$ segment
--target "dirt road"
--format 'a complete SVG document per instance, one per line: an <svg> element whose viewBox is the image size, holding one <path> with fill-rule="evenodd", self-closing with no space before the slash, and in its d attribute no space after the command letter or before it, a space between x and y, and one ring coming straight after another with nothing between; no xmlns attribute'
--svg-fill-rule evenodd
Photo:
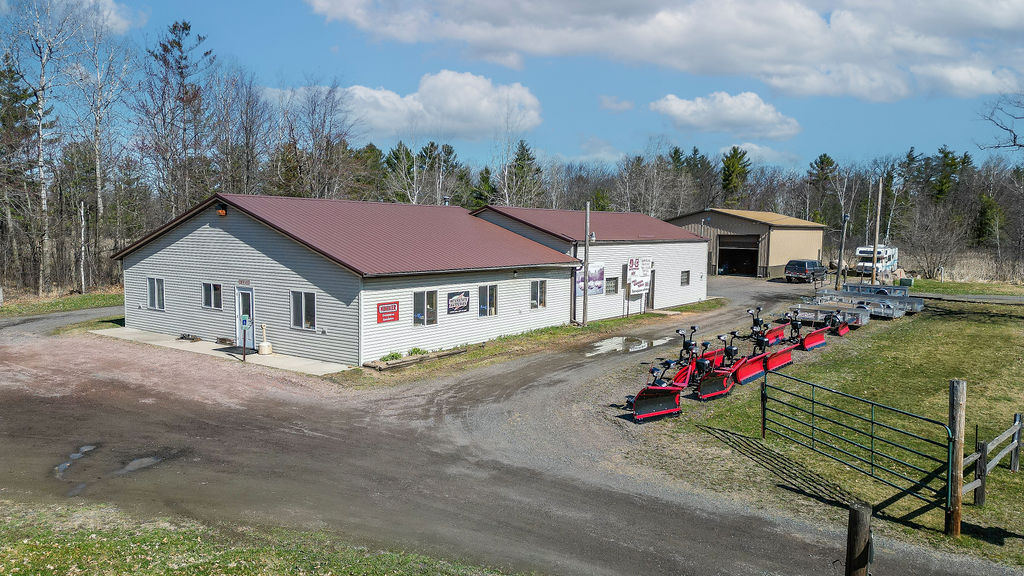
<svg viewBox="0 0 1024 576"><path fill-rule="evenodd" d="M632 352L603 352L594 346L552 351L480 368L454 377L365 391L347 390L318 379L171 350L89 336L49 337L34 335L24 325L0 328L0 486L5 497L61 499L70 497L115 503L142 516L177 514L208 522L326 529L357 543L412 550L506 568L565 574L830 574L843 554L843 526L812 526L744 507L652 471L637 470L629 461L629 447L643 440L644 428L624 420L615 405L632 388L639 360L672 352L674 344ZM885 541L878 548L876 574L1010 574L1002 567ZM732 286L734 304L685 322L702 324L710 335L742 323L741 310L755 300L777 304L793 290L742 297L742 286ZM670 319L633 336L654 341L672 334L678 319Z"/></svg>

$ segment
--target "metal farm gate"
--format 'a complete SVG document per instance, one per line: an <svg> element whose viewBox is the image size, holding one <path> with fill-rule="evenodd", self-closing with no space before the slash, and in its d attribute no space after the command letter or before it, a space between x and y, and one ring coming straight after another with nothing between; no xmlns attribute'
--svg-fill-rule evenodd
<svg viewBox="0 0 1024 576"><path fill-rule="evenodd" d="M776 372L767 372L764 378L761 391L762 438L770 432L801 445L877 480L925 503L914 515L941 506L948 514L954 505L951 481L954 442L950 427L944 423Z"/></svg>

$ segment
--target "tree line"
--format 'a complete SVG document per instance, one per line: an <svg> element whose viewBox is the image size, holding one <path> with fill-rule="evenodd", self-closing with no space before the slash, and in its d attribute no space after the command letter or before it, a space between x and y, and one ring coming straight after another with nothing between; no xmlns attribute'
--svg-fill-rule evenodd
<svg viewBox="0 0 1024 576"><path fill-rule="evenodd" d="M926 276L970 251L993 258L995 279L1019 279L1024 269L1024 167L996 156L978 165L969 153L942 148L930 154L914 150L860 164L839 162L823 152L804 171L753 162L739 146L718 155L654 139L644 152L625 156L615 163L540 159L527 141L508 129L489 165L473 166L461 159L451 143L432 141L417 146L401 141L384 151L371 143L355 147L359 126L341 85L310 80L297 89L269 91L244 67L221 61L186 20L172 23L151 46L136 47L116 33L105 2L81 3L58 0L14 0L2 21L0 76L0 286L38 292L82 290L118 282L120 271L109 256L212 193L265 194L428 204L450 203L470 208L491 204L555 208L636 211L661 219L716 206L777 212L826 224L827 244L834 257L844 215L849 215L848 245L872 242L877 199L881 194L881 242L901 246ZM1019 103L1003 99L990 118L999 127L1000 111L1015 112ZM1012 122L1002 127L1012 139L1000 144L1017 149Z"/></svg>

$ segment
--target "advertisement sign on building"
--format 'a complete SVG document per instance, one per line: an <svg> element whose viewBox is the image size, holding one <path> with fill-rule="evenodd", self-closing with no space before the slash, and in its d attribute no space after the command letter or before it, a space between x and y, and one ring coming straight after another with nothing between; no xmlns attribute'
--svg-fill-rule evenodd
<svg viewBox="0 0 1024 576"><path fill-rule="evenodd" d="M582 296L585 285L588 295L599 295L605 293L605 263L591 262L589 265L589 276L584 283L582 267L577 274L575 292L577 296Z"/></svg>
<svg viewBox="0 0 1024 576"><path fill-rule="evenodd" d="M630 258L627 267L627 282L629 286L630 294L641 294L649 291L652 262L651 258Z"/></svg>
<svg viewBox="0 0 1024 576"><path fill-rule="evenodd" d="M394 301L392 302L377 303L377 323L383 323L397 321L399 318L399 301Z"/></svg>
<svg viewBox="0 0 1024 576"><path fill-rule="evenodd" d="M469 305L470 293L467 289L466 291L450 292L447 295L447 314L456 314L470 311L469 310Z"/></svg>

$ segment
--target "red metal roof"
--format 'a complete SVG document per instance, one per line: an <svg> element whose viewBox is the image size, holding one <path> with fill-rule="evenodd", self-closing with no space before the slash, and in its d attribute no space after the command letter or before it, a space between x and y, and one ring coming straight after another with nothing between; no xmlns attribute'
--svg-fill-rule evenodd
<svg viewBox="0 0 1024 576"><path fill-rule="evenodd" d="M612 241L655 242L673 241L678 242L701 242L705 239L682 228L641 213L621 212L591 211L591 231L594 235L596 242ZM474 212L475 215L484 210L492 210L550 234L571 241L583 242L585 235L585 211L510 207L489 205Z"/></svg>
<svg viewBox="0 0 1024 576"><path fill-rule="evenodd" d="M217 194L114 256L120 259L217 200L223 201L332 260L363 276L385 276L450 271L524 267L548 265L562 266L578 264L578 260L475 217L462 207L400 204L255 195Z"/></svg>

